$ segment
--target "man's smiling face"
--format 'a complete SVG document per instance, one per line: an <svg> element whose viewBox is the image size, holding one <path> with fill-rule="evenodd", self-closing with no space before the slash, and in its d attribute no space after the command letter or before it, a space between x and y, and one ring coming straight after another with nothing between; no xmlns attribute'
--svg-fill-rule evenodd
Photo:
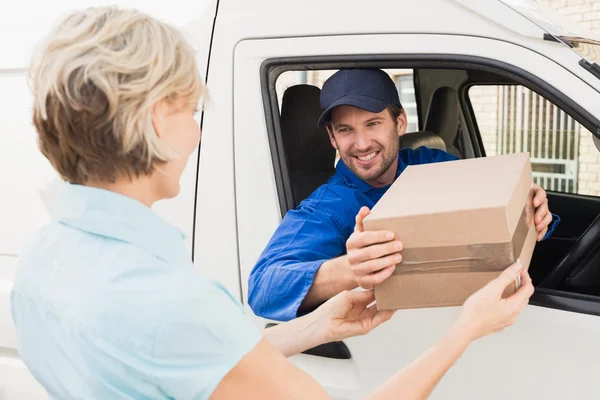
<svg viewBox="0 0 600 400"><path fill-rule="evenodd" d="M394 180L397 168L397 160L399 149L399 137L405 133L407 124L406 115L403 110L397 118L392 117L392 112L387 108L379 113L374 113L352 106L343 105L333 109L331 113L331 119L327 126L327 130L332 144L339 152L341 159L355 175L374 187L381 187L391 184Z"/></svg>

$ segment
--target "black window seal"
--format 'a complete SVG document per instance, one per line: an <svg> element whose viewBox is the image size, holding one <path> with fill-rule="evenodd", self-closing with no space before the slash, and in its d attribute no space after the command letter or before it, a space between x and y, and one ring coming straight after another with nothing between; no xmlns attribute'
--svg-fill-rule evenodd
<svg viewBox="0 0 600 400"><path fill-rule="evenodd" d="M467 84L460 88L458 92L459 96L459 101L461 104L461 109L466 122L468 133L472 143L474 144L474 149L477 157L486 157L487 155L479 129L477 119L475 116L474 110L467 91L472 87L478 84Z"/></svg>
<svg viewBox="0 0 600 400"><path fill-rule="evenodd" d="M426 110L422 110L421 95L420 97L421 92L420 79L417 79L417 74L415 73L415 69L411 69L413 70L413 83L415 99L416 104L418 121L417 120L418 126L418 130L424 130L424 124L426 116L422 115Z"/></svg>

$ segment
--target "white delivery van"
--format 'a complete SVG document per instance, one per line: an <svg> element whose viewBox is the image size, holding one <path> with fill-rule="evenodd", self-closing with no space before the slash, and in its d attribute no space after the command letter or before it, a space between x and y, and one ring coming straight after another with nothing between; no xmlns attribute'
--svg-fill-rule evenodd
<svg viewBox="0 0 600 400"><path fill-rule="evenodd" d="M553 237L537 245L530 269L537 290L529 305L513 328L475 342L433 392L432 399L590 399L599 397L600 355L600 155L592 138L600 135L600 44L588 33L524 0L373 0L368 2L341 0L290 2L271 0L242 1L222 0L199 4L175 1L159 7L180 11L179 27L186 29L198 52L199 69L208 82L212 100L201 116L203 135L201 150L192 157L183 177L180 197L157 205L156 211L187 233L190 254L198 268L217 279L247 306L247 280L254 263L284 215L333 173L335 156L325 150L329 140L316 127L319 88L326 77L341 67L380 67L393 76L409 118L411 132L402 138L402 146L427 146L445 149L463 158L530 151L536 181L548 190L550 208L563 219ZM0 398L44 398L45 394L19 360L8 300L17 255L24 240L51 219L42 199L50 202L53 192L48 189L56 176L35 147L35 135L29 120L29 95L26 90L24 64L0 69L0 142L1 162L0 231ZM388 323L366 336L324 345L292 358L294 363L317 379L335 399L358 399L433 344L456 318L458 307L399 311ZM275 322L255 317L259 328ZM161 18L162 8L148 10ZM150 7L140 2L140 10Z"/></svg>

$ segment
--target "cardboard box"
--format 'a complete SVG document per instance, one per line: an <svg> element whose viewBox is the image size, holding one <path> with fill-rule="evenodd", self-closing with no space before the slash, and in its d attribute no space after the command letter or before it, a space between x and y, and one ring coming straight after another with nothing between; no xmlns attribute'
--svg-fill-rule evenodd
<svg viewBox="0 0 600 400"><path fill-rule="evenodd" d="M378 309L401 309L461 305L468 297L486 284L517 259L528 269L537 235L533 220L534 216L531 166L528 153L516 154L421 165L408 167L375 206L364 222L365 230L392 230L404 244L403 259L389 279L374 288ZM517 282L506 289L504 295L508 296L517 290Z"/></svg>

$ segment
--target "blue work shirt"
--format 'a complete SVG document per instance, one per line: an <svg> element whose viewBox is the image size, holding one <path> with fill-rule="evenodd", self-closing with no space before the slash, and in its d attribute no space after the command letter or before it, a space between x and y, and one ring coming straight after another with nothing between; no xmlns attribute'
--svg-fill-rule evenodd
<svg viewBox="0 0 600 400"><path fill-rule="evenodd" d="M55 221L41 230L21 253L11 298L12 314L16 326L19 354L36 379L47 389L50 399L207 399L222 379L260 340L261 334L239 303L219 284L202 275L192 264L181 232L164 221L149 208L135 200L110 191L83 186L66 184Z"/></svg>
<svg viewBox="0 0 600 400"><path fill-rule="evenodd" d="M297 207L287 213L254 267L249 278L249 304L255 314L267 318L282 321L290 320L297 317L299 308L313 282L316 272L325 261L344 255L346 251L346 241L354 230L355 218L362 206L371 208L376 204L391 185L379 188L374 188L358 177L340 160L336 166L336 173ZM421 147L416 150L404 149L399 152L396 178L410 165L415 165L456 160L455 156L440 150ZM546 237L550 236L560 219L555 215Z"/></svg>

